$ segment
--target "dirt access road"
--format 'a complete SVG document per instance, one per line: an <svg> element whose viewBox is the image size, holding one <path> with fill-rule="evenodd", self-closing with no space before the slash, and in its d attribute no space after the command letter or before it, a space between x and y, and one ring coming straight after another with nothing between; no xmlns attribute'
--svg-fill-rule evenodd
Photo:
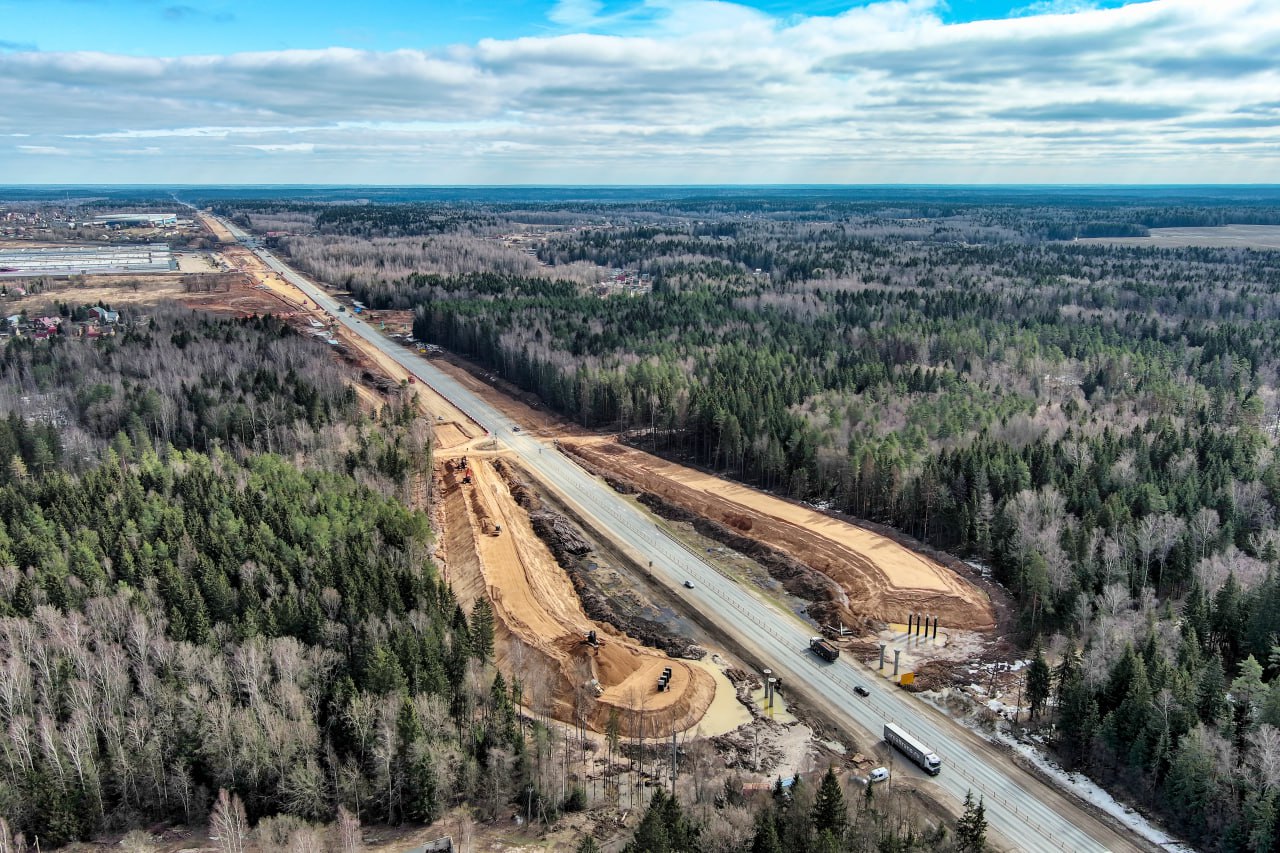
<svg viewBox="0 0 1280 853"><path fill-rule="evenodd" d="M948 568L885 537L805 507L693 469L683 467L613 441L578 442L562 438L563 444L596 468L699 515L724 524L743 535L768 544L835 580L848 597L846 605L854 616L867 616L886 622L906 622L910 612L940 616L944 626L975 630L992 630L996 624L988 595Z"/></svg>
<svg viewBox="0 0 1280 853"><path fill-rule="evenodd" d="M460 600L468 607L483 594L494 604L496 660L503 671L522 680L535 711L565 722L580 721L595 732L603 732L612 712L617 711L622 736L651 738L699 728L713 702L734 696L732 687L717 669L699 662L673 659L586 615L569 578L532 527L527 513L518 505L488 457L504 455L486 449L487 432L427 385L414 385L423 413L431 419L436 438L437 490L443 532L438 557ZM362 361L396 382L410 382L412 373L342 325L329 323L334 317L242 246L228 244L222 253L227 260L308 320L320 322ZM218 239L234 241L234 235L213 217L201 216ZM658 691L657 681L665 668L672 670L668 690ZM596 647L586 641L592 630L600 641Z"/></svg>
<svg viewBox="0 0 1280 853"><path fill-rule="evenodd" d="M581 720L596 733L604 731L611 712L618 712L622 735L652 737L697 728L721 686L707 668L697 662L673 659L587 617L571 582L511 494L510 485L488 459L469 456L465 467L446 462L439 467L439 493L445 519L444 556L454 591L465 604L487 594L494 607L498 666L521 680L534 711L565 721ZM672 669L669 689L659 693L656 684L665 667ZM586 642L590 631L596 631L598 647ZM463 472L470 471L471 484L463 483Z"/></svg>
<svg viewBox="0 0 1280 853"><path fill-rule="evenodd" d="M862 616L890 623L905 622L910 612L939 616L944 627L990 632L995 627L995 615L988 595L951 569L884 536L767 493L667 461L619 443L611 436L594 435L541 409L536 409L516 397L504 382L482 379L451 358L432 358L432 364L517 423L532 437L554 438L597 469L781 551L833 579L843 590L852 625Z"/></svg>

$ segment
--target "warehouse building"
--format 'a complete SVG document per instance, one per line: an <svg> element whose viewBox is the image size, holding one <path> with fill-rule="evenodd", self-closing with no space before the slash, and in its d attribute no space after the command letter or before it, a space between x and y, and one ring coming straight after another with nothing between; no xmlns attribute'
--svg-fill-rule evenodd
<svg viewBox="0 0 1280 853"><path fill-rule="evenodd" d="M44 248L10 249L0 250L0 277L43 276L64 276L82 274L124 273L164 273L177 269L176 262L167 243L131 246Z"/></svg>
<svg viewBox="0 0 1280 853"><path fill-rule="evenodd" d="M155 227L172 226L177 224L177 215L172 213L125 213L96 216L88 224L106 227Z"/></svg>

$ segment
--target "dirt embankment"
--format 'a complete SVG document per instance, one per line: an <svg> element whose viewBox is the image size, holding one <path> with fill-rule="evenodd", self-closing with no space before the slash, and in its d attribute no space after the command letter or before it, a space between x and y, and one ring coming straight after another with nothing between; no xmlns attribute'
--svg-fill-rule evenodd
<svg viewBox="0 0 1280 853"><path fill-rule="evenodd" d="M598 471L654 497L645 499L653 506L655 499L718 525L699 530L741 551L739 538L765 548L766 558L791 592L815 600L822 618L838 618L856 628L867 617L887 622L904 622L909 612L924 612L939 616L946 627L988 631L996 625L989 596L950 569L883 536L796 504L675 464L615 442L576 442L562 439L562 447ZM804 569L815 570L838 586L839 594L807 577ZM768 558L769 551L778 551L780 558Z"/></svg>
<svg viewBox="0 0 1280 853"><path fill-rule="evenodd" d="M617 711L623 735L652 737L697 726L716 696L716 682L703 667L659 653L605 623L592 620L582 608L573 585L490 460L473 456L465 467L453 461L441 462L439 491L446 516L446 556L449 579L464 602L486 593L494 604L498 666L522 680L532 709L564 721L582 720L591 730L604 731L611 713ZM656 684L665 667L671 669L669 690L659 692ZM581 548L569 537L564 547ZM599 645L586 641L593 630ZM472 483L461 482L469 469ZM544 518L555 529L555 519Z"/></svg>
<svg viewBox="0 0 1280 853"><path fill-rule="evenodd" d="M609 624L645 645L661 650L673 657L699 660L705 656L706 650L671 632L659 623L635 615L625 616L614 607L609 597L595 582L585 564L593 551L592 546L584 539L576 525L563 515L547 508L515 465L501 459L494 459L494 467L507 484L515 500L528 514L534 530L554 555L559 565L568 575L588 616L593 620Z"/></svg>

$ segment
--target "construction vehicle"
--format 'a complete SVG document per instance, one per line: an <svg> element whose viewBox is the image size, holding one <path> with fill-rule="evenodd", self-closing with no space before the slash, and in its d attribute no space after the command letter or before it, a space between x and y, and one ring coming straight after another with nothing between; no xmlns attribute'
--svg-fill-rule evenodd
<svg viewBox="0 0 1280 853"><path fill-rule="evenodd" d="M931 775L938 775L942 765L941 759L931 750L895 724L886 723L884 727L884 740L896 748L924 770Z"/></svg>
<svg viewBox="0 0 1280 853"><path fill-rule="evenodd" d="M833 662L838 659L840 652L834 645L824 638L820 637L811 637L809 646L811 650L829 662Z"/></svg>

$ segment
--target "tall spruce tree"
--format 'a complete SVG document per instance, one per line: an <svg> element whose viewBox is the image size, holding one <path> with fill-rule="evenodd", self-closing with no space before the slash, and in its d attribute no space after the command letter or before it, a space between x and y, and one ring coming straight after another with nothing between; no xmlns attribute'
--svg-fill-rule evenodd
<svg viewBox="0 0 1280 853"><path fill-rule="evenodd" d="M1031 718L1036 719L1042 711L1051 693L1052 687L1052 680L1050 667L1045 659L1041 642L1037 639L1034 648L1031 663L1028 669L1027 680L1027 694Z"/></svg>
<svg viewBox="0 0 1280 853"><path fill-rule="evenodd" d="M829 767L819 787L812 812L812 824L816 833L830 832L839 839L848 822L848 812L840 782L833 767Z"/></svg>
<svg viewBox="0 0 1280 853"><path fill-rule="evenodd" d="M971 791L967 791L965 800L963 813L957 824L956 837L957 849L962 853L983 853L986 849L987 822L985 816L985 806L981 796L974 802Z"/></svg>

